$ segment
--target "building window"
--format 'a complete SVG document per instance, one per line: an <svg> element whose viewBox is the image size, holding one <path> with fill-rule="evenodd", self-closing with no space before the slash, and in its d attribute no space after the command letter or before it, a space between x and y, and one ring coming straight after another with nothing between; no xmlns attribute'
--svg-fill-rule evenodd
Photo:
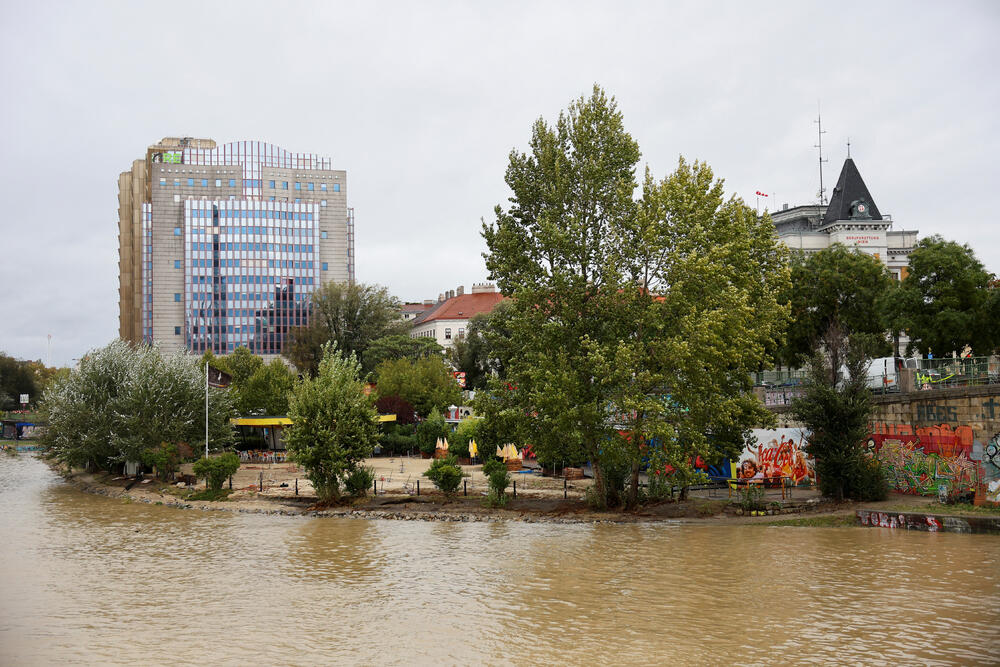
<svg viewBox="0 0 1000 667"><path fill-rule="evenodd" d="M323 271L327 271L328 269L328 264L327 262L323 262L322 265L322 269Z"/></svg>
<svg viewBox="0 0 1000 667"><path fill-rule="evenodd" d="M323 199L325 200L321 200L321 205L322 207L326 207L327 205L327 200Z"/></svg>
<svg viewBox="0 0 1000 667"><path fill-rule="evenodd" d="M294 201L296 203L300 203L301 201L301 199L299 198L295 198Z"/></svg>
<svg viewBox="0 0 1000 667"><path fill-rule="evenodd" d="M339 183L335 183L334 185L333 183L333 191L336 192L340 192L341 190L340 185Z"/></svg>
<svg viewBox="0 0 1000 667"><path fill-rule="evenodd" d="M274 189L276 184L276 181L272 180L268 180L269 186L267 186L271 189Z"/></svg>
<svg viewBox="0 0 1000 667"><path fill-rule="evenodd" d="M175 187L179 187L180 185L180 180L175 178L173 183Z"/></svg>
<svg viewBox="0 0 1000 667"><path fill-rule="evenodd" d="M174 260L174 268L176 269L180 269L181 267L181 260Z"/></svg>
<svg viewBox="0 0 1000 667"><path fill-rule="evenodd" d="M445 331L445 340L451 340L452 335L452 331L451 328L445 328L444 333Z"/></svg>
<svg viewBox="0 0 1000 667"><path fill-rule="evenodd" d="M203 187L207 187L208 185L208 180L206 179L201 179L201 186Z"/></svg>
<svg viewBox="0 0 1000 667"><path fill-rule="evenodd" d="M322 231L321 234L321 239L326 239L328 238L328 234L326 231Z"/></svg>
<svg viewBox="0 0 1000 667"><path fill-rule="evenodd" d="M465 332L464 328L458 328L458 332L457 337L459 340L464 339Z"/></svg>
<svg viewBox="0 0 1000 667"><path fill-rule="evenodd" d="M230 187L234 187L236 186L236 182L235 179L229 179L229 185Z"/></svg>
<svg viewBox="0 0 1000 667"><path fill-rule="evenodd" d="M179 203L180 201L180 195L178 194L174 194L174 201L175 203Z"/></svg>
<svg viewBox="0 0 1000 667"><path fill-rule="evenodd" d="M187 181L188 186L194 186L194 179L192 178L188 178Z"/></svg>
<svg viewBox="0 0 1000 667"><path fill-rule="evenodd" d="M294 189L298 191L302 190L301 189L301 183L299 182L295 182L294 185Z"/></svg>
<svg viewBox="0 0 1000 667"><path fill-rule="evenodd" d="M166 184L166 179L164 178L160 178L159 181L160 186L165 186Z"/></svg>
<svg viewBox="0 0 1000 667"><path fill-rule="evenodd" d="M181 328L180 326L176 326L175 325L174 330L175 335L180 335L181 333Z"/></svg>
<svg viewBox="0 0 1000 667"><path fill-rule="evenodd" d="M314 183L311 182L307 184L307 187L308 191L314 191Z"/></svg>
<svg viewBox="0 0 1000 667"><path fill-rule="evenodd" d="M325 183L321 183L320 187L323 192L327 191L327 184Z"/></svg>
<svg viewBox="0 0 1000 667"><path fill-rule="evenodd" d="M180 302L181 300L181 294L179 293L174 293L174 301L176 302Z"/></svg>
<svg viewBox="0 0 1000 667"><path fill-rule="evenodd" d="M282 184L282 189L287 190L288 190L289 183L287 181L283 181Z"/></svg>
<svg viewBox="0 0 1000 667"><path fill-rule="evenodd" d="M181 236L181 228L179 227L175 227L174 230L174 235L177 236Z"/></svg>

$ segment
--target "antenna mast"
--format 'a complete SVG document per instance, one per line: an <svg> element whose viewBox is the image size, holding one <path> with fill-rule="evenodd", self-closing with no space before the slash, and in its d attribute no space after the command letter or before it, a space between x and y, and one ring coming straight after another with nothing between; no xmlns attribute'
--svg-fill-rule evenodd
<svg viewBox="0 0 1000 667"><path fill-rule="evenodd" d="M819 148L819 168L820 188L818 193L820 205L826 205L825 190L823 182L823 162L829 162L822 157L822 135L826 133L822 129L821 116L818 103L818 116L816 121L814 121L818 127L818 142L814 147Z"/></svg>

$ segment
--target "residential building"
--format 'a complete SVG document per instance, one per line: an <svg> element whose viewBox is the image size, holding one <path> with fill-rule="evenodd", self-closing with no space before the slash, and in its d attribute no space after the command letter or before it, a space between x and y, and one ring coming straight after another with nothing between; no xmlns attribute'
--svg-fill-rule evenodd
<svg viewBox="0 0 1000 667"><path fill-rule="evenodd" d="M422 314L434 306L435 302L432 300L426 300L422 303L410 302L401 304L400 311L400 317L406 322L413 322Z"/></svg>
<svg viewBox="0 0 1000 667"><path fill-rule="evenodd" d="M504 298L491 283L474 284L470 293L466 294L463 286L440 295L437 303L415 319L410 333L410 337L432 337L446 349L454 345L455 341L463 339L468 329L469 320L479 314L491 312L498 303Z"/></svg>
<svg viewBox="0 0 1000 667"><path fill-rule="evenodd" d="M242 345L265 357L280 354L288 328L307 323L309 296L321 283L352 281L355 275L353 210L347 207L346 171L333 169L331 159L307 153L292 153L274 145L255 141L242 141L218 145L211 139L163 138L119 177L120 338L135 342L155 342L166 352L182 350L201 355L206 350L223 355Z"/></svg>
<svg viewBox="0 0 1000 667"><path fill-rule="evenodd" d="M892 217L881 213L852 159L847 157L828 205L806 205L789 208L786 203L782 210L771 213L779 238L789 248L812 252L827 248L836 243L854 248L872 255L881 260L897 280L905 279L908 269L908 257L917 242L917 231L893 230Z"/></svg>

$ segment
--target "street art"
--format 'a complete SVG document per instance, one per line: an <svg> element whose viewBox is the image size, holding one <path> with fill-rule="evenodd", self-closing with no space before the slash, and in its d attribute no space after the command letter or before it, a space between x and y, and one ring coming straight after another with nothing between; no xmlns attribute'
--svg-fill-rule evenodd
<svg viewBox="0 0 1000 667"><path fill-rule="evenodd" d="M914 429L908 424L875 424L868 442L869 451L880 460L894 489L900 492L921 495L937 495L942 484L951 493L975 493L980 474L976 461L971 460L975 441L971 426L959 426L953 429L948 423Z"/></svg>
<svg viewBox="0 0 1000 667"><path fill-rule="evenodd" d="M787 477L796 485L810 485L816 482L813 459L807 455L805 450L808 438L808 430L800 428L780 428L778 429L754 429L752 433L756 441L754 445L744 449L738 460L732 463L732 476L741 479Z"/></svg>
<svg viewBox="0 0 1000 667"><path fill-rule="evenodd" d="M985 491L984 500L987 502L1000 504L1000 432L990 440L984 449L984 473Z"/></svg>

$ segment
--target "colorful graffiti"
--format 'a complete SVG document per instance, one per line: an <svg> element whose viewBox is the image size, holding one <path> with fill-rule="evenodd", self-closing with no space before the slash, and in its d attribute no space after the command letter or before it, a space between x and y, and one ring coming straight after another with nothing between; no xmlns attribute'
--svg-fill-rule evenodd
<svg viewBox="0 0 1000 667"><path fill-rule="evenodd" d="M745 448L737 461L732 462L732 476L740 479L755 478L771 478L784 477L789 478L797 485L807 485L814 484L816 480L813 460L805 451L809 431L801 428L781 428L779 429L753 429L753 435L756 441L755 445Z"/></svg>
<svg viewBox="0 0 1000 667"><path fill-rule="evenodd" d="M868 448L881 462L895 491L919 495L938 495L943 485L949 493L975 493L981 473L976 461L972 459L975 441L972 427L960 426L954 428L947 424L916 428L906 424L875 424L868 442Z"/></svg>
<svg viewBox="0 0 1000 667"><path fill-rule="evenodd" d="M989 503L1000 504L1000 432L989 441L984 449L984 454L983 461L985 470L984 473L984 500Z"/></svg>

